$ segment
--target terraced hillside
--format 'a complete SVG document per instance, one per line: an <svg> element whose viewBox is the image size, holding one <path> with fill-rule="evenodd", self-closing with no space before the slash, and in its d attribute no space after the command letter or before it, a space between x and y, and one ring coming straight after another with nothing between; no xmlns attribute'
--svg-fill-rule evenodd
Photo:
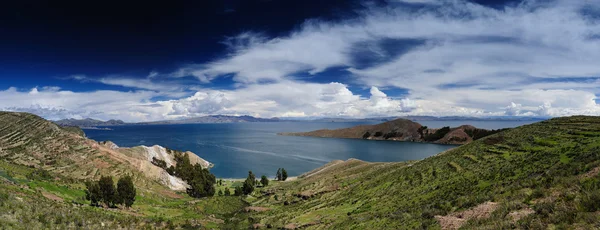
<svg viewBox="0 0 600 230"><path fill-rule="evenodd" d="M553 119L504 131L475 141L423 160L407 162L373 163L353 159L333 162L286 182L272 181L267 187L259 187L247 196L229 196L219 195L195 200L182 192L173 192L157 180L149 179L146 172L136 162L148 162L150 157L158 157L167 163L168 150L162 151L161 147L142 147L122 149L109 142L99 143L84 138L74 130L65 130L34 115L19 113L0 113L0 228L64 229L69 228L102 229L177 228L228 229L269 228L299 229L573 229L600 229L600 117L579 116ZM82 180L104 174L119 175L123 173L134 173L139 188L135 203L131 209L110 209L85 206ZM215 190L232 192L234 187L242 185L240 181L226 180L223 184L217 185ZM50 171L51 176L41 176L37 173L41 168Z"/></svg>
<svg viewBox="0 0 600 230"><path fill-rule="evenodd" d="M148 147L120 148L111 142L98 142L84 138L81 131L73 127L62 128L37 116L26 113L0 112L0 217L0 229L107 229L171 228L179 226L191 228L215 228L231 215L243 209L247 203L237 197L216 197L200 200L189 197L184 191L175 191L187 186L181 179L173 177L163 169L151 163L152 157L167 162L167 167L175 164L172 158L174 153L187 155L192 163L198 163L207 168L211 164L189 152L181 152L164 148L159 146ZM101 176L112 175L116 179L126 174L132 175L137 191L136 201L131 209L91 207L85 199L85 181L89 179L97 179ZM217 188L232 190L232 182Z"/></svg>
<svg viewBox="0 0 600 230"><path fill-rule="evenodd" d="M155 149L165 151L162 147L119 148L111 142L100 143L86 138L73 127L63 128L32 114L22 113L0 112L0 157L9 162L43 169L64 177L81 180L98 178L102 175L108 175L119 176L125 174L133 174L137 178L136 182L141 186L153 186L152 183L158 183L176 190L185 190L184 182L177 178L173 178L164 170L152 164L150 155L156 155ZM210 164L190 152L185 152L192 162L200 162L207 168Z"/></svg>
<svg viewBox="0 0 600 230"><path fill-rule="evenodd" d="M281 183L262 190L252 205L263 211L250 213L246 224L258 227L325 229L503 229L511 228L528 229L600 229L600 117L578 117L558 118L505 131L417 162L393 163L368 163L357 160L337 161L302 176L296 181Z"/></svg>

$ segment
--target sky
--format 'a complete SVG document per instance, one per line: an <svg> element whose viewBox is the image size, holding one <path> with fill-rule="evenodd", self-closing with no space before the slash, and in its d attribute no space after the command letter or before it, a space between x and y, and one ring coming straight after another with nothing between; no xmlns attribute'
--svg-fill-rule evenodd
<svg viewBox="0 0 600 230"><path fill-rule="evenodd" d="M600 0L498 0L494 1L440 0L381 0L377 1L339 0L209 0L203 1L152 2L120 1L8 1L0 3L0 110L31 112L52 120L67 118L119 119L131 122L176 119L218 114L289 118L402 116L409 115L450 116L539 116L600 115Z"/></svg>

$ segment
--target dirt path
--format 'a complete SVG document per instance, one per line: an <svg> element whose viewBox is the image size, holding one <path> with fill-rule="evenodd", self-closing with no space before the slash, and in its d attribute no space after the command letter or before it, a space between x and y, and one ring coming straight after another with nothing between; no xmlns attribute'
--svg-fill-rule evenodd
<svg viewBox="0 0 600 230"><path fill-rule="evenodd" d="M55 201L62 202L64 201L64 199L55 195L54 194L43 191L42 190L42 195L47 198Z"/></svg>

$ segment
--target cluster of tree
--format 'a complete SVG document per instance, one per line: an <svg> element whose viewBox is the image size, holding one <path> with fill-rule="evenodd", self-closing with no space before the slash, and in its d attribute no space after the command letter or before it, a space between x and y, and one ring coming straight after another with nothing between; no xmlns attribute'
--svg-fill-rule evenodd
<svg viewBox="0 0 600 230"><path fill-rule="evenodd" d="M167 165L165 161L157 158L155 157L153 157L151 163L157 166L166 170L167 170Z"/></svg>
<svg viewBox="0 0 600 230"><path fill-rule="evenodd" d="M474 140L475 140L494 134L503 131L508 130L508 128L504 128L504 129L491 130L481 129L466 129L465 132Z"/></svg>
<svg viewBox="0 0 600 230"><path fill-rule="evenodd" d="M390 132L385 134L384 133L383 138L387 140L387 139L395 137L402 136L402 134L397 132Z"/></svg>
<svg viewBox="0 0 600 230"><path fill-rule="evenodd" d="M279 181L284 181L286 180L288 176L287 171L283 168L279 168L276 174L276 179Z"/></svg>
<svg viewBox="0 0 600 230"><path fill-rule="evenodd" d="M370 137L371 135L371 133L370 132L366 132L362 137L364 139L366 139Z"/></svg>
<svg viewBox="0 0 600 230"><path fill-rule="evenodd" d="M424 140L427 141L436 141L442 138L448 133L452 130L449 129L451 128L447 126L440 129L438 129L435 133L427 135L424 136Z"/></svg>
<svg viewBox="0 0 600 230"><path fill-rule="evenodd" d="M261 176L261 180L260 181L256 180L256 176L254 175L252 171L249 171L248 176L241 187L237 186L234 191L234 195L238 196L243 195L247 195L251 194L260 183L263 187L268 186L269 182L268 178L264 175ZM225 191L228 192L228 190Z"/></svg>
<svg viewBox="0 0 600 230"><path fill-rule="evenodd" d="M429 127L425 126L422 126L418 128L417 132L420 134L421 138L424 138L424 133L422 132L428 128Z"/></svg>
<svg viewBox="0 0 600 230"><path fill-rule="evenodd" d="M111 176L102 176L99 181L90 181L86 182L86 199L91 201L91 205L96 206L100 203L104 203L108 207L114 207L118 204L121 204L127 207L131 207L134 202L135 202L136 190L133 183L132 176L126 175L118 180L116 188Z"/></svg>
<svg viewBox="0 0 600 230"><path fill-rule="evenodd" d="M186 153L175 151L170 151L173 153L176 164L176 167L172 166L166 169L169 174L178 177L187 182L191 186L187 190L188 195L192 197L199 198L203 197L212 196L215 194L215 189L214 185L217 181L215 176L208 169L202 168L201 164L196 164L192 165L189 158Z"/></svg>

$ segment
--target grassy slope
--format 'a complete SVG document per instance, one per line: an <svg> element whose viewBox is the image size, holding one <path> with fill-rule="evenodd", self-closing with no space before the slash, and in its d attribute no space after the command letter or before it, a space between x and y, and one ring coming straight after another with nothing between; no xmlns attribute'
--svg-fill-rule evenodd
<svg viewBox="0 0 600 230"><path fill-rule="evenodd" d="M169 222L178 225L189 223L194 226L215 227L245 207L246 203L238 197L215 197L197 200L189 197L183 192L175 193L153 180L149 180L130 165L118 158L99 151L91 146L97 143L82 137L76 130L65 130L33 114L0 112L0 218L0 228L17 228L27 226L43 226L51 228L79 227L92 228L101 228L103 222L105 226L132 228L152 225L166 227ZM127 210L89 207L84 199L84 181L104 175L114 175L116 180L122 174L133 174L138 194L133 209ZM35 178L26 178L30 173L39 168L49 171L52 177L47 179Z"/></svg>
<svg viewBox="0 0 600 230"><path fill-rule="evenodd" d="M600 181L596 171L600 165L600 117L574 117L555 119L506 131L421 161L389 163L370 163L357 160L336 161L290 182L272 182L270 186L259 189L243 200L238 197L219 197L192 199L183 194L165 193L153 183L143 185L138 191L137 201L131 210L114 209L110 210L82 205L82 181L70 177L80 170L76 167L55 167L73 161L71 157L87 154L88 148L73 148L78 142L67 142L51 147L41 145L34 135L28 138L0 131L5 140L21 144L11 149L0 149L0 228L17 228L25 226L37 228L148 228L187 224L200 225L206 228L247 228L256 223L276 227L305 227L311 229L388 229L441 228L434 216L445 215L472 208L487 201L495 201L500 205L488 218L467 220L463 228L544 228L550 226L578 226L582 229L599 228L600 213ZM35 169L22 165L27 154L37 157L31 162L45 161L44 157L28 151L49 151L51 156L68 156L44 167L50 170L56 178L45 180L25 178ZM517 221L512 220L509 213L531 208L535 213ZM247 203L271 209L263 212L242 212ZM234 182L226 181L227 186L219 186L216 190L231 189ZM34 128L35 132L48 132L52 135L58 135L51 130ZM28 127L43 126L38 120ZM49 200L48 195L52 196L59 201Z"/></svg>
<svg viewBox="0 0 600 230"><path fill-rule="evenodd" d="M600 202L600 180L594 171L600 164L600 117L571 117L554 119L506 131L412 164L394 163L370 163L351 161L329 167L323 172L295 181L275 184L264 190L267 194L258 197L252 205L272 208L269 212L251 213L246 225L257 223L279 227L303 226L316 229L366 229L393 229L440 228L439 222L433 217L472 208L487 201L496 201L500 205L489 218L468 220L463 228L544 228L550 226L578 226L584 229L600 227L600 213L593 204ZM508 213L532 208L535 213L515 222Z"/></svg>

